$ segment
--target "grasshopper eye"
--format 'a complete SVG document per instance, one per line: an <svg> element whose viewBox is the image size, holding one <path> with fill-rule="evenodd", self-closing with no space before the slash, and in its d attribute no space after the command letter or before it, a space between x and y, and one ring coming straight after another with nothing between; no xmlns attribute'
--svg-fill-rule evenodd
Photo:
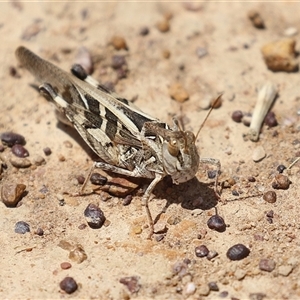
<svg viewBox="0 0 300 300"><path fill-rule="evenodd" d="M168 151L171 155L175 157L177 156L179 152L179 148L178 143L176 139L171 138L168 144Z"/></svg>

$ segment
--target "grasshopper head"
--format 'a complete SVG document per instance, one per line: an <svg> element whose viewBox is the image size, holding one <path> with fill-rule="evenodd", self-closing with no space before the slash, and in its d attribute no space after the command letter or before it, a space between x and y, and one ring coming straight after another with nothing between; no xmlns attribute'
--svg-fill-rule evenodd
<svg viewBox="0 0 300 300"><path fill-rule="evenodd" d="M177 184L188 181L194 177L198 169L199 163L199 157L197 149L195 143L195 136L192 132L188 131L174 131L163 144L163 163L165 172L172 177L173 183Z"/></svg>

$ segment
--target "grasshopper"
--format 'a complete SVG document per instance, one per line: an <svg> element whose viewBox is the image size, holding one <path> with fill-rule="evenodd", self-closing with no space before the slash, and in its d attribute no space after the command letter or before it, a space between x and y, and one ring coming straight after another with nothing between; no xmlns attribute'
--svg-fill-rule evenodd
<svg viewBox="0 0 300 300"><path fill-rule="evenodd" d="M98 168L127 176L153 179L142 197L143 205L145 206L150 228L150 238L154 232L154 222L149 207L149 201L152 192L159 181L167 175L171 176L173 183L179 184L194 178L201 162L217 165L217 174L215 178L215 194L219 197L217 189L220 161L210 158L200 158L195 143L201 127L196 136L190 131L185 131L180 128L178 120L174 118L172 127L161 121L144 113L131 102L109 90L87 74L80 65L74 65L71 69L71 75L49 62L41 58L23 46L16 48L16 56L22 66L31 72L41 84L38 89L57 106L58 110L78 132L91 149L103 160L94 162L89 176L94 168Z"/></svg>

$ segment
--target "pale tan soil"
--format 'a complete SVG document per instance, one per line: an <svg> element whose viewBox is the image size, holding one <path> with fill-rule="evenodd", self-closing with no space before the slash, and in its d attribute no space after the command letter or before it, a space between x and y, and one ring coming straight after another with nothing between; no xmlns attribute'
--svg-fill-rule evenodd
<svg viewBox="0 0 300 300"><path fill-rule="evenodd" d="M279 164L289 165L299 152L299 73L273 73L266 68L260 52L261 45L282 38L284 30L291 26L300 29L299 13L300 5L296 3L214 3L192 4L200 10L189 11L180 3L26 3L12 2L0 4L0 65L1 95L0 132L13 131L25 136L31 160L36 155L44 156L46 165L17 171L8 161L0 183L15 182L27 184L27 194L16 209L0 204L0 241L1 247L0 298L17 299L93 298L98 299L217 299L229 292L225 299L261 299L263 293L266 299L300 299L299 247L300 243L299 187L300 167L299 163L292 168L289 177L292 183L288 190L277 190L277 203L267 203L259 196L240 199L232 195L230 189L223 190L222 199L229 201L224 205L214 202L211 183L202 167L195 180L179 186L170 186L167 180L158 185L150 205L154 218L167 206L166 212L160 215L157 226L162 229L166 224L169 229L161 241L147 240L147 221L138 192L129 206L122 206L122 200L104 193L78 197L65 196L65 206L59 206L58 194L65 192L75 193L79 191L76 178L79 174L86 175L91 165L91 152L74 132L63 125L58 125L51 105L28 85L35 81L28 72L19 68L14 55L15 48L22 44L66 70L73 64L79 46L85 45L95 59L95 76L99 81L114 80L115 72L108 66L106 75L101 71L104 67L103 56L109 62L113 54L126 53L129 71L127 78L119 81L115 88L118 93L129 99L137 96L136 105L148 113L170 123L173 115L182 115L187 129L196 132L207 112L200 109L201 100L224 92L222 108L214 110L201 133L197 143L201 156L219 158L222 165L221 181L234 177L243 196L256 194L260 191L272 190L271 183ZM249 130L245 126L232 121L231 114L236 108L248 113L253 110L257 96L256 88L271 80L280 90L273 109L280 125L271 129L264 127L258 143L243 140L242 134ZM109 226L96 230L87 227L81 231L78 226L86 222L82 212L89 203L98 203L109 221ZM80 264L68 259L68 252L57 245L63 240L83 246L88 258ZM169 97L168 86L178 80L188 91L190 99L181 105ZM251 249L250 256L240 261L230 261L226 256L226 250L236 243L242 243ZM219 233L207 228L206 222L215 212L215 205L228 226L225 232ZM250 8L259 11L267 25L264 31L253 27L246 16ZM59 283L66 276L72 276L80 286L75 293L68 295L60 291ZM195 247L202 244L219 253L212 261L194 256ZM126 38L129 50L119 52L107 45L114 34ZM139 276L139 293L132 293L118 280L127 276ZM168 33L160 33L154 25L167 13L173 13ZM190 258L187 273L182 278L172 272L174 264ZM251 157L256 145L262 145L268 155L260 163L254 163ZM259 270L258 263L263 258L273 259L277 264L271 273ZM24 235L16 234L14 228L16 221L24 221L30 224L31 232ZM22 40L22 36L29 26L41 29L29 40ZM189 203L200 196L208 203L192 211ZM219 292L207 291L207 284L213 280L218 284ZM209 53L200 59L196 53L197 47L205 47ZM190 295L186 294L189 281L195 283L196 291ZM12 77L8 69L12 66L16 67L20 78ZM179 217L180 223L170 226L167 221L170 217ZM273 225L267 221L266 212L274 210ZM151 31L146 37L138 34L144 25ZM60 264L68 260L73 266L67 270L62 270ZM46 157L43 152L44 147L51 147L52 154ZM170 50L170 59L163 58L162 50ZM8 160L10 148L1 153L4 160ZM33 232L40 227L45 231L44 237ZM248 176L255 176L256 182L247 182ZM40 191L44 186L48 189L45 195ZM84 10L87 14L86 18L81 17ZM66 161L58 160L62 154ZM135 234L141 227L143 233ZM69 149L67 141L74 146ZM294 38L299 42L299 34Z"/></svg>

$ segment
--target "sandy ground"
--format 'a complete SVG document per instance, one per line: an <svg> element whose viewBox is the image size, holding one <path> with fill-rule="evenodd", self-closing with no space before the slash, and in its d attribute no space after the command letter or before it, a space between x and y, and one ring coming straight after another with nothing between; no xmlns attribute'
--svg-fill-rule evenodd
<svg viewBox="0 0 300 300"><path fill-rule="evenodd" d="M0 186L10 183L22 183L26 185L26 194L16 208L9 208L0 202L0 240L1 246L0 299L55 299L59 298L136 299L300 299L300 235L298 203L300 198L300 163L295 164L287 175L292 183L288 190L274 190L272 184L278 164L288 166L299 154L299 116L296 112L300 110L299 73L273 72L267 69L260 50L265 43L284 38L284 31L291 26L300 29L299 14L300 5L296 3L192 3L31 3L13 1L0 4L0 31L1 35L0 62L1 95L0 132L13 131L25 136L30 161L41 155L45 160L45 164L22 169L13 167L10 162L12 155L9 147L1 153L2 164L8 166L2 170ZM213 111L200 134L197 144L201 156L220 159L222 167L220 182L235 180L236 184L224 189L221 196L223 203L217 203L213 195L213 180L208 179L205 168L201 166L195 180L173 187L168 179L158 184L150 205L153 216L157 219L156 229L168 228L167 232L147 241L147 218L140 201L142 193L149 181L143 180L130 205L124 206L121 198L111 196L105 192L77 197L63 194L79 192L80 187L76 178L80 175L86 176L92 162L92 153L75 132L57 122L52 106L29 85L35 82L33 77L17 63L13 52L21 44L67 71L74 62L78 49L84 45L91 53L94 64L94 77L101 82L115 82L115 90L128 99L136 98L135 104L149 114L169 123L174 115L180 116L187 130L197 131L208 110L200 109L207 101L223 92L223 105ZM269 80L280 89L273 109L279 125L272 128L264 126L258 142L245 141L242 135L250 129L230 119L232 112L238 109L247 113L253 111L257 97L257 89ZM91 229L86 223L83 213L89 202L98 204L108 220L101 229ZM116 81L117 72L109 66L113 55L125 55L129 71L126 77ZM240 242L250 249L249 256L239 261L231 261L226 256L227 249ZM179 81L189 94L189 100L181 104L170 98L169 85ZM207 228L207 221L215 212L215 206L227 225L225 232L218 232ZM246 14L252 9L258 10L267 27L261 30L253 27ZM60 289L60 282L69 275L78 283L78 289L70 296ZM219 253L212 260L195 256L195 247L201 245ZM114 35L124 37L129 49L117 51L109 44ZM267 156L257 164L251 159L256 146L263 146ZM28 222L31 232L23 235L13 232L17 221ZM171 15L170 30L166 32L158 31L156 24ZM272 189L278 194L275 204L263 200L261 194ZM73 248L83 249L87 258L78 264L78 255L68 257ZM275 266L270 272L262 270L259 264L262 259ZM47 157L42 150L47 146L53 153ZM64 269L60 266L64 262L69 262L72 268ZM144 27L149 28L149 35L139 34ZM119 283L126 277L130 277L129 284ZM44 231L43 235L36 234L39 227ZM235 197L231 191L238 191L240 195ZM248 177L255 177L255 182L248 181ZM203 49L208 53L200 56ZM299 40L297 33L293 39Z"/></svg>

